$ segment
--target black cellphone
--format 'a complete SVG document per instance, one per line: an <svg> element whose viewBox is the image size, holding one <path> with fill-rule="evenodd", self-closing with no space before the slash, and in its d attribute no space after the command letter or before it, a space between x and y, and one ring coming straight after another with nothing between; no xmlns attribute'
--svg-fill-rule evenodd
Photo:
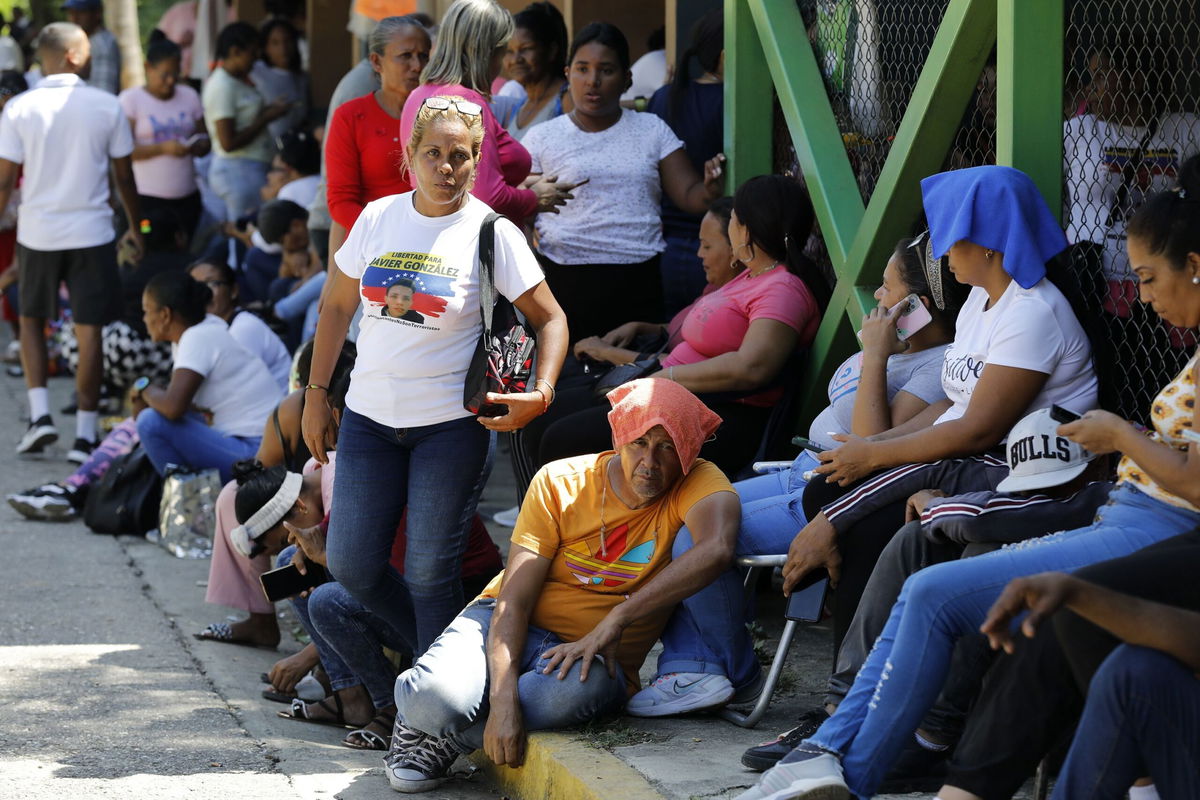
<svg viewBox="0 0 1200 800"><path fill-rule="evenodd" d="M1081 419L1081 415L1053 403L1050 410L1050 418L1061 424L1066 424Z"/></svg>
<svg viewBox="0 0 1200 800"><path fill-rule="evenodd" d="M825 569L811 571L790 594L784 616L790 620L814 623L819 622L822 617L829 586L829 577Z"/></svg>
<svg viewBox="0 0 1200 800"><path fill-rule="evenodd" d="M260 579L265 595L269 601L274 602L290 598L320 585L326 581L324 569L319 565L306 561L306 573L302 574L293 563L262 573Z"/></svg>
<svg viewBox="0 0 1200 800"><path fill-rule="evenodd" d="M796 436L791 440L792 444L815 453L823 452L827 449L802 436Z"/></svg>

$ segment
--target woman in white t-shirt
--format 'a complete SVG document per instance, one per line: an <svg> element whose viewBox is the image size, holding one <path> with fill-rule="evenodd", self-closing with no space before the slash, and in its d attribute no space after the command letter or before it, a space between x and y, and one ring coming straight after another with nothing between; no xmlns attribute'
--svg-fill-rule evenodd
<svg viewBox="0 0 1200 800"><path fill-rule="evenodd" d="M167 207L175 214L189 242L194 233L202 210L201 198L196 180L193 158L205 156L210 151L210 141L206 134L200 97L189 85L179 85L181 53L179 46L166 38L160 30L151 32L145 60L145 86L127 89L120 94L119 101L132 127L135 146L132 154L134 175L142 209L152 206Z"/></svg>
<svg viewBox="0 0 1200 800"><path fill-rule="evenodd" d="M942 173L923 180L922 187L935 258L947 254L956 280L973 287L957 319L955 337L943 359L942 386L948 399L931 405L904 424L869 439L845 433L832 437L840 446L817 455L823 463L813 471L824 478L812 481L805 490L804 510L809 522L792 540L783 574L787 591L811 570L825 566L839 585L834 604L835 646L849 625L879 553L904 522L906 499L921 487L922 475L936 481L940 461L956 458L954 493L991 488L1008 473L1005 460L988 455L1022 416L1055 403L1080 414L1097 406L1098 386L1088 338L1063 292L1047 277L1046 262L1066 247L1066 238L1029 176L1010 167L985 166Z"/></svg>
<svg viewBox="0 0 1200 800"><path fill-rule="evenodd" d="M150 279L143 294L143 318L152 340L173 343L173 373L167 387L135 383L131 396L140 442L160 475L172 464L196 470L214 468L220 471L222 483L231 479L233 462L251 457L258 448L264 423L283 394L261 360L242 347L231 335L224 321L206 313L212 294L207 285L182 272L162 272Z"/></svg>
<svg viewBox="0 0 1200 800"><path fill-rule="evenodd" d="M721 191L721 155L707 162L703 179L694 171L681 142L660 117L622 109L619 98L631 83L628 44L620 30L608 23L592 23L581 30L571 45L568 60L568 79L573 111L536 126L521 140L532 156L532 170L575 186L572 200L552 214L540 213L536 220L539 255L548 282L567 314L572 341L602 335L628 321L660 319L664 317L659 262L665 243L662 232L661 201L664 190L677 207L694 214L703 214Z"/></svg>
<svg viewBox="0 0 1200 800"><path fill-rule="evenodd" d="M434 95L420 103L405 154L415 191L374 200L365 207L336 256L337 265L319 318L303 422L304 438L315 458L324 463L332 422L326 398L329 376L355 310L363 308L356 361L338 435L338 465L329 537L330 569L353 596L403 633L415 630L416 654L423 652L465 604L458 576L471 518L488 469L492 431L514 431L546 410L567 348L566 323L519 228L502 218L495 223L494 272L496 289L514 303L538 333L537 377L531 392L493 396L509 410L501 416L477 418L463 408L464 380L481 331L478 268L479 229L491 210L470 194L485 134L480 105L459 98ZM411 306L422 318L384 314L388 287L405 279L415 288ZM407 503L408 543L403 577L387 563L394 532Z"/></svg>

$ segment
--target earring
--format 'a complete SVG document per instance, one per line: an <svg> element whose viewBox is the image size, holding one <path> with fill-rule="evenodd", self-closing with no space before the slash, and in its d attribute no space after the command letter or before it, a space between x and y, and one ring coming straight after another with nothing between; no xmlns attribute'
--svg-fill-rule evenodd
<svg viewBox="0 0 1200 800"><path fill-rule="evenodd" d="M1192 284L1195 285L1200 285L1200 276L1193 276L1191 280Z"/></svg>
<svg viewBox="0 0 1200 800"><path fill-rule="evenodd" d="M988 248L985 252L985 258L989 259L989 260L993 257L994 253L994 251Z"/></svg>

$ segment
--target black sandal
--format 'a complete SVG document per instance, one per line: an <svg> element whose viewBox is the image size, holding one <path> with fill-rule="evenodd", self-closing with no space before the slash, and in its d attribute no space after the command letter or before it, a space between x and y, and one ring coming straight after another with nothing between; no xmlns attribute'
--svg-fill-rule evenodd
<svg viewBox="0 0 1200 800"><path fill-rule="evenodd" d="M345 728L355 727L345 719L343 705L339 696L335 693L332 697L336 708L330 708L327 704L330 697L310 704L298 698L293 700L289 710L276 712L280 718L309 722L314 724ZM320 719L309 716L309 705L313 705L335 716L331 719Z"/></svg>
<svg viewBox="0 0 1200 800"><path fill-rule="evenodd" d="M354 730L343 739L342 744L353 749L380 751L387 751L390 747L391 734L395 721L396 710L393 705L380 710L367 726ZM381 734L371 728L382 729L385 733ZM358 736L358 740L353 739Z"/></svg>

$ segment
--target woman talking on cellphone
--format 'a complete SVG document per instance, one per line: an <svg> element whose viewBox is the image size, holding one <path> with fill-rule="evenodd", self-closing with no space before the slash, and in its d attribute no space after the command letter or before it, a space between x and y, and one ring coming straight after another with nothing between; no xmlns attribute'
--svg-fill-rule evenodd
<svg viewBox="0 0 1200 800"><path fill-rule="evenodd" d="M416 614L416 656L421 654L464 605L459 568L484 471L488 468L492 431L515 431L546 410L554 395L553 387L566 352L566 321L519 229L503 218L495 223L494 273L496 290L511 300L537 332L538 354L536 379L529 392L488 396L508 407L502 416L476 418L463 408L464 380L481 331L477 251L480 227L492 209L470 194L485 135L481 105L455 96L426 96L416 113L405 155L414 190L367 204L338 253L331 288L319 318L302 428L311 453L323 463L333 431L327 397L329 376L356 308L363 307L358 353L337 439L339 453L327 557L331 571L355 598L397 628L409 614ZM412 304L422 321L383 314L389 286L404 279L415 288ZM408 543L403 577L387 563L397 524L406 505Z"/></svg>

